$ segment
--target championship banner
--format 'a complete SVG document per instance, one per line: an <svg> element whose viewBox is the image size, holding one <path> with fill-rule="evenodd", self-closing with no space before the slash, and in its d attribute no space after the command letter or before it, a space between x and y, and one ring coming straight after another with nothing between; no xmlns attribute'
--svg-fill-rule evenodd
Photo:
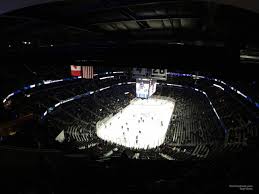
<svg viewBox="0 0 259 194"><path fill-rule="evenodd" d="M135 78L146 78L150 77L151 71L151 69L143 68L133 68L132 73L132 77Z"/></svg>
<svg viewBox="0 0 259 194"><path fill-rule="evenodd" d="M158 80L167 80L167 69L156 69L140 68L133 68L132 73L132 78L142 78L142 79L144 78Z"/></svg>
<svg viewBox="0 0 259 194"><path fill-rule="evenodd" d="M157 80L167 80L167 69L152 69L151 78Z"/></svg>

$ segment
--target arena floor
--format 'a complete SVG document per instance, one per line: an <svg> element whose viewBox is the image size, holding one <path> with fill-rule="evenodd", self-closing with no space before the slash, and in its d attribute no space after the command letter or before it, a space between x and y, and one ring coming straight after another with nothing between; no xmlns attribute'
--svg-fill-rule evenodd
<svg viewBox="0 0 259 194"><path fill-rule="evenodd" d="M132 100L130 104L118 113L116 115L112 115L102 120L97 123L97 133L98 137L104 140L121 145L132 148L139 149L147 149L156 147L162 144L164 141L166 134L175 105L175 103L172 99L168 98L154 97L154 96L148 99L142 99L136 98Z"/></svg>

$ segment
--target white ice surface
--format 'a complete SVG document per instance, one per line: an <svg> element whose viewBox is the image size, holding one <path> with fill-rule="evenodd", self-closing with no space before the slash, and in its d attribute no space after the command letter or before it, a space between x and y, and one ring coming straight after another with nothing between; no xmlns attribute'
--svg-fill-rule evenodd
<svg viewBox="0 0 259 194"><path fill-rule="evenodd" d="M142 99L136 98L132 100L130 104L121 111L115 115L107 118L97 123L97 133L98 137L104 140L121 145L131 148L139 149L143 149L153 148L161 145L164 141L174 107L175 104L174 101L165 99L160 99L154 97L147 99Z"/></svg>

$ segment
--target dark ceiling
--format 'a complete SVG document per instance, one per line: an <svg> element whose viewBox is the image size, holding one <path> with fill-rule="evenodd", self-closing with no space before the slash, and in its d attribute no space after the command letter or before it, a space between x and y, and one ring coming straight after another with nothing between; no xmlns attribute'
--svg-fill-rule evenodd
<svg viewBox="0 0 259 194"><path fill-rule="evenodd" d="M174 60L184 60L183 53L189 53L192 59L200 59L204 56L215 58L214 62L218 63L218 56L226 57L230 60L235 59L241 48L247 45L255 45L259 44L258 14L253 12L228 5L216 4L212 2L200 1L160 1L153 2L141 0L132 0L124 1L114 0L110 1L100 0L85 1L79 0L77 1L59 1L32 6L6 13L0 15L0 41L1 57L9 61L15 60L20 61L36 61L41 62L45 60L68 61L92 60L98 62L104 61L108 63L137 63L136 61L143 63L170 63ZM201 60L194 60L199 64Z"/></svg>

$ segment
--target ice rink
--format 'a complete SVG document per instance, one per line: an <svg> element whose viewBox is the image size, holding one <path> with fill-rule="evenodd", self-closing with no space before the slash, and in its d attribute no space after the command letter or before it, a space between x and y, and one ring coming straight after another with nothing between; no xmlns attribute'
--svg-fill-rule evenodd
<svg viewBox="0 0 259 194"><path fill-rule="evenodd" d="M104 140L121 145L132 148L139 149L147 149L156 147L162 144L164 141L169 124L174 108L175 104L173 100L168 98L159 98L154 96L148 99L142 99L136 98L132 100L130 104L114 116L110 116L102 120L97 123L97 133L98 137Z"/></svg>

